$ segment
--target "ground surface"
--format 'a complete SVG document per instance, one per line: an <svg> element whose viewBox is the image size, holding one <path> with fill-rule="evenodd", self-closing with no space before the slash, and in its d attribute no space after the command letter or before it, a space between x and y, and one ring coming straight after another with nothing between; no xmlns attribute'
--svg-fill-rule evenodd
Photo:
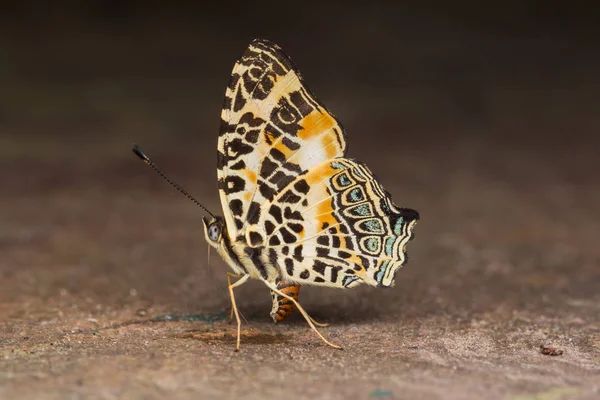
<svg viewBox="0 0 600 400"><path fill-rule="evenodd" d="M346 349L338 352L323 345L297 314L277 326L269 319L270 295L259 283L251 282L237 291L238 306L250 323L243 326L242 351L234 354L235 332L227 322L230 301L224 292L226 266L214 255L209 269L199 210L164 183L130 153L130 142L137 141L169 174L213 210L219 210L215 179L215 148L221 97L232 63L255 33L216 44L210 33L194 31L193 40L172 26L172 38L153 37L152 46L136 45L148 30L118 39L98 34L81 34L78 40L37 42L22 30L3 46L2 59L13 61L4 66L0 139L0 399L133 398L456 399L479 398L524 400L593 399L600 398L600 199L598 143L598 52L564 38L473 36L439 34L415 39L408 28L390 39L388 31L371 31L371 35L395 48L403 41L402 65L391 55L374 50L364 59L349 57L360 36L308 46L305 40L275 37L300 66L312 89L346 123L351 155L369 164L399 205L418 209L423 217L409 246L410 263L397 274L395 289L364 288L342 291L303 287L300 300L315 319L331 323L321 332ZM541 344L564 351L559 357L540 354Z"/></svg>

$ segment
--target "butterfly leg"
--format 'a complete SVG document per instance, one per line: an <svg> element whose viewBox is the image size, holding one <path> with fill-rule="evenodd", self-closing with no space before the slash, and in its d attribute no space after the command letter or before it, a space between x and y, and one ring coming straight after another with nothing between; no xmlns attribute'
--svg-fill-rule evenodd
<svg viewBox="0 0 600 400"><path fill-rule="evenodd" d="M308 314L308 318L312 321L314 325L321 327L326 327L330 325L327 323L321 323L315 320L310 316Z"/></svg>
<svg viewBox="0 0 600 400"><path fill-rule="evenodd" d="M250 275L243 275L239 280L232 284L229 284L228 287L232 303L232 309L235 315L237 323L237 342L235 351L239 351L240 346L241 330L241 322L237 308L234 294L233 289L236 287L241 285L247 281Z"/></svg>
<svg viewBox="0 0 600 400"><path fill-rule="evenodd" d="M272 310L270 314L275 324L276 323L282 321L295 310L294 304L289 300L284 297L279 295L271 290L273 302ZM278 278L276 282L279 290L293 298L297 301L299 295L300 285L294 283L289 281L285 281ZM329 326L327 325L329 324L316 322L312 317L309 317L316 326L323 327Z"/></svg>
<svg viewBox="0 0 600 400"><path fill-rule="evenodd" d="M242 276L243 275L235 274L230 272L226 272L228 284L228 287L231 286L231 278L241 278ZM234 315L234 310L232 307L230 314L229 323L232 323Z"/></svg>
<svg viewBox="0 0 600 400"><path fill-rule="evenodd" d="M310 326L325 343L330 346L337 349L342 349L342 347L334 344L330 342L318 331L313 322L313 320L303 308L296 300L294 297L292 297L278 289L276 284L268 281L267 280L263 280L267 286L275 293L292 302L303 315Z"/></svg>

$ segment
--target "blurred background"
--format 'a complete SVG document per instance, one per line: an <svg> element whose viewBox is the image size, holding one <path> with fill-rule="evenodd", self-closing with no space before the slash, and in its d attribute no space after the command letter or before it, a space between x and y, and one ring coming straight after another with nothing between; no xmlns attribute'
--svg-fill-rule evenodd
<svg viewBox="0 0 600 400"><path fill-rule="evenodd" d="M555 179L560 196L544 196L548 202L564 201L571 186L595 182L598 175L597 147L600 127L600 25L595 12L577 1L561 7L521 1L474 2L470 1L355 5L325 2L287 7L276 2L206 3L119 1L60 2L51 4L9 1L0 5L0 194L10 201L33 203L22 218L35 218L53 204L44 204L40 195L63 192L74 203L78 197L86 217L110 223L107 212L127 225L134 222L111 208L108 200L138 192L138 207L153 201L144 195L149 188L173 199L173 206L190 211L199 227L201 214L130 155L131 142L139 143L165 170L215 211L220 208L216 190L215 151L222 100L232 66L252 38L261 37L278 43L296 63L312 90L341 120L349 136L349 155L367 162L394 194L397 204L421 209L425 222L449 198L443 191L476 175L487 185L505 185L529 191L546 179ZM16 218L3 241L8 241L22 229L32 235L11 208L4 207L5 218ZM165 206L146 214L146 220L176 211ZM433 210L422 209L422 199L435 197L438 202ZM505 218L527 213L515 205ZM561 203L560 215L577 211ZM88 200L100 202L100 208L87 209ZM202 242L200 229L194 241ZM468 207L467 213L475 213L478 208ZM480 199L478 207L490 202ZM466 193L456 190L458 198Z"/></svg>
<svg viewBox="0 0 600 400"><path fill-rule="evenodd" d="M215 151L223 93L233 64L254 37L266 38L279 44L295 61L312 90L340 118L349 136L349 155L368 163L401 206L417 208L423 215L414 251L440 241L470 241L453 238L458 228L487 235L487 246L496 240L493 221L521 224L517 232L549 230L534 223L536 216L553 220L560 235L578 218L598 217L598 132L600 128L600 28L593 10L581 6L541 7L535 2L434 2L360 6L308 3L290 8L267 2L201 4L127 1L92 1L43 4L35 2L4 2L0 11L0 185L2 200L3 293L51 296L60 286L90 296L99 293L128 293L132 287L151 300L171 291L179 303L206 301L206 294L192 281L188 294L181 295L181 276L205 276L205 253L200 221L201 214L130 154L131 142L137 142L174 178L216 212L220 209L216 190ZM140 266L157 257L165 258L154 269ZM96 282L82 290L83 282ZM216 261L219 275L224 266Z"/></svg>
<svg viewBox="0 0 600 400"><path fill-rule="evenodd" d="M596 239L600 222L600 134L600 26L597 12L583 2L551 3L508 1L403 2L356 5L328 2L197 2L119 1L55 2L11 1L0 4L0 304L7 336L62 315L74 326L86 327L88 317L103 322L135 317L136 309L149 310L149 315L227 311L229 300L214 284L224 285L226 265L215 256L209 270L199 211L131 154L131 144L136 141L169 175L216 213L220 213L216 182L216 146L222 100L232 67L252 38L266 38L280 45L298 66L311 90L341 121L348 133L349 156L367 163L400 206L416 208L423 216L409 249L410 263L398 273L396 288L386 292L369 288L345 291L303 288L301 298L315 318L336 324L388 322L393 329L417 329L427 317L463 322L479 316L503 324L517 314L531 321L541 315L572 323L597 321L600 252ZM240 288L237 299L243 313L267 327L270 297L258 282ZM348 330L339 330L346 341L354 340Z"/></svg>

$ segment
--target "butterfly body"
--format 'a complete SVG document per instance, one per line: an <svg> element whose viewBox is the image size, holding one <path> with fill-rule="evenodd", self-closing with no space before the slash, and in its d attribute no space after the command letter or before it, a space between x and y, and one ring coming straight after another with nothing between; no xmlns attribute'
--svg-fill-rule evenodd
<svg viewBox="0 0 600 400"><path fill-rule="evenodd" d="M413 238L413 228L419 217L417 211L397 207L369 169L362 163L345 157L347 143L343 128L332 114L320 103L303 82L299 72L276 44L263 40L254 40L235 65L226 92L221 119L217 158L219 192L224 213L224 231L227 237L221 244L229 248L219 251L235 272L275 284L282 282L297 296L300 285L352 288L362 283L382 287L393 287L395 273L406 261L406 244ZM273 320L281 320L294 309L273 291Z"/></svg>
<svg viewBox="0 0 600 400"><path fill-rule="evenodd" d="M339 288L350 288L363 284L379 287L393 287L395 272L407 262L406 245L414 237L413 230L419 218L418 212L397 206L367 166L360 162L346 157L347 142L344 130L333 114L320 103L304 83L297 69L278 46L267 40L253 40L233 69L224 100L217 149L217 177L223 217L203 218L206 239L218 252L240 280L229 285L233 311L238 322L238 349L240 336L240 321L232 290L251 278L263 281L270 290L273 300L271 315L275 322L280 321L297 308L324 341L334 347L315 328L316 323L297 302L300 286L306 285Z"/></svg>

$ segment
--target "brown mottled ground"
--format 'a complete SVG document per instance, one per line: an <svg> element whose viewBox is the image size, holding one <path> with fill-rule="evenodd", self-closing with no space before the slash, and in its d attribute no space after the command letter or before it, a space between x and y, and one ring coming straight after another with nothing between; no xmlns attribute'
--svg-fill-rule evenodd
<svg viewBox="0 0 600 400"><path fill-rule="evenodd" d="M364 39L358 32L319 43L261 32L234 35L217 43L208 29L171 26L171 36L157 34L150 24L136 33L71 33L54 33L53 38L36 42L26 30L14 28L10 39L3 34L0 106L0 399L131 398L255 398L456 399L479 398L524 400L593 399L600 397L600 186L598 71L600 61L590 45L569 39L528 35L513 37L444 32L414 35L409 26L391 36L384 28L371 30L365 58L356 58L352 46ZM315 319L332 324L321 332L346 349L340 352L324 346L297 314L278 326L269 321L270 295L257 281L237 291L238 306L251 323L243 326L242 351L234 354L235 331L226 322L229 300L216 286L225 286L225 266L215 255L209 269L199 210L160 180L130 153L130 143L136 141L175 179L214 210L219 210L215 179L215 148L221 98L231 65L251 38L263 34L279 43L290 53L319 97L346 123L351 155L369 164L399 205L417 208L423 216L409 249L410 263L398 273L395 289L362 288L342 291L303 287L300 300ZM564 351L559 357L541 355L540 344Z"/></svg>

